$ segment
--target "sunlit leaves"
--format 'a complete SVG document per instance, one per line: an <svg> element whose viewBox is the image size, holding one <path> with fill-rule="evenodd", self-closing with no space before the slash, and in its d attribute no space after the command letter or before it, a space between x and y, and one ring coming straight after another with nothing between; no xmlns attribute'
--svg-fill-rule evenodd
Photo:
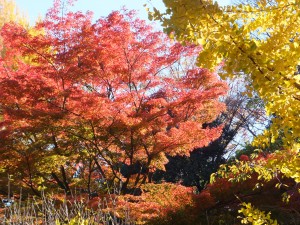
<svg viewBox="0 0 300 225"><path fill-rule="evenodd" d="M239 213L243 214L244 218L243 216L241 222L243 224L263 225L278 225L277 221L272 219L271 218L271 213L267 213L267 215L265 212L255 208L250 204L252 203L243 203L242 206L243 206L239 211Z"/></svg>
<svg viewBox="0 0 300 225"><path fill-rule="evenodd" d="M166 155L187 155L196 147L205 146L220 135L222 127L211 128L202 126L212 121L225 109L223 104L219 102L219 97L226 94L227 87L225 83L219 80L216 74L205 69L194 67L173 72L176 64L180 68L185 68L180 59L194 57L199 49L191 45L183 46L178 43L170 41L164 34L155 31L143 21L136 18L133 12L113 12L108 17L92 22L91 13L67 12L62 17L55 8L51 8L46 19L37 24L33 33L14 23L6 24L1 31L5 44L9 47L1 62L0 101L7 125L4 145L0 148L7 156L12 147L16 155L24 155L18 164L10 160L14 168L24 167L28 172L20 174L34 184L33 176L41 176L45 182L51 182L52 177L58 183L61 178L61 187L71 181L76 171L76 179L82 179L81 184L88 184L88 188L96 187L97 179L105 178L123 183L123 189L130 188L149 182L155 169L163 169L167 161ZM25 163L28 156L35 170ZM128 170L124 176L120 171L127 166Z"/></svg>
<svg viewBox="0 0 300 225"><path fill-rule="evenodd" d="M299 41L298 32L300 20L298 14L298 3L289 1L274 1L274 5L265 1L256 1L256 5L242 4L232 6L220 7L210 1L202 1L198 2L186 0L180 1L164 1L167 8L165 14L155 10L153 14L154 19L160 20L165 28L165 31L173 36L178 40L184 42L190 42L202 45L204 50L199 53L198 64L212 70L224 59L224 63L221 72L225 76L235 76L242 72L249 75L253 82L253 87L255 88L266 103L266 108L270 115L275 114L281 121L275 120L271 129L274 134L281 129L289 129L294 131L292 136L286 136L286 143L292 141L300 135L299 130L299 120L298 115L300 111L298 98L299 88L294 74L299 63Z"/></svg>
<svg viewBox="0 0 300 225"><path fill-rule="evenodd" d="M282 176L291 179L299 185L299 152L300 124L299 119L300 109L298 69L300 55L299 46L299 27L300 23L299 10L299 2L286 0L270 1L259 0L252 4L243 4L221 7L209 1L202 1L183 0L179 1L164 1L167 8L166 12L153 11L153 18L162 22L166 32L181 42L202 45L203 49L199 54L198 65L214 70L221 63L220 75L224 77L238 76L243 73L250 78L252 85L249 89L249 94L254 88L266 104L266 112L273 117L271 127L254 140L254 144L264 148L282 136L284 149L267 156L255 156L253 160L247 161L238 161L232 165L222 166L217 174L234 182L243 182L255 174L260 182L258 186L274 179L279 179L278 187L282 185L278 176ZM251 221L246 218L244 222L263 224L259 219L251 217ZM267 223L274 223L268 218L263 216ZM212 175L212 182L216 177ZM247 204L248 209L253 209Z"/></svg>

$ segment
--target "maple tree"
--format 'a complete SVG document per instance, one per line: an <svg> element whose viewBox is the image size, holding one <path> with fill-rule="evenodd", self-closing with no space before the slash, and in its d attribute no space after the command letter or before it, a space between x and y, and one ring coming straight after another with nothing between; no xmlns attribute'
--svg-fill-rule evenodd
<svg viewBox="0 0 300 225"><path fill-rule="evenodd" d="M300 165L299 156L299 142L300 130L299 115L300 111L299 96L299 47L299 26L300 20L298 14L299 0L277 0L267 1L263 0L251 1L242 4L225 6L222 7L210 0L196 1L189 0L173 1L165 0L166 12L159 12L156 8L149 16L162 22L166 32L178 41L197 44L203 46L203 51L199 52L198 65L214 70L222 62L221 76L226 77L238 76L245 73L252 82L248 87L248 95L251 95L252 90L256 90L265 103L267 113L273 116L271 127L255 140L253 144L264 148L280 137L283 142L282 150L271 155L266 164L256 163L251 165L259 176L266 184L276 178L279 172L283 177L294 180L292 186L299 190ZM251 217L251 213L257 215L257 210L244 203L247 209L242 211L246 217ZM244 223L263 224L252 219L245 218ZM268 224L275 224L278 222L271 220ZM230 167L233 171L237 167ZM268 217L262 214L262 218ZM288 192L283 193L289 196Z"/></svg>
<svg viewBox="0 0 300 225"><path fill-rule="evenodd" d="M0 3L0 29L2 28L5 23L13 21L18 23L24 27L24 28L29 29L29 27L27 19L22 13L17 6L13 0L1 0ZM2 57L5 54L6 48L3 44L1 35L0 37L0 53ZM3 177L1 180L4 181L4 184L8 182L9 176ZM1 103L0 106L0 122L2 122L3 118L2 112L1 109ZM7 194L6 191L1 189L0 192L3 193ZM1 185L4 187L7 185ZM0 166L0 170L1 172L1 168Z"/></svg>
<svg viewBox="0 0 300 225"><path fill-rule="evenodd" d="M218 98L226 93L227 87L225 83L219 80L215 73L194 66L185 73L171 74L172 67L184 57L191 57L199 51L197 47L190 45L185 47L170 40L160 32L156 32L142 21L134 17L134 12L113 12L108 17L92 22L92 13L73 12L65 10L62 16L60 10L62 6L61 1L55 1L54 7L48 12L46 19L35 26L37 32L33 34L16 23L6 23L2 29L1 33L7 52L1 59L0 76L0 101L3 118L0 131L1 141L1 169L13 175L16 184L26 184L36 195L40 189L60 186L68 195L74 185L88 190L89 194L104 187L103 180L122 183L122 190L125 191L151 181L153 172L156 168L163 169L167 161L166 155L187 155L196 147L206 146L221 134L222 126L207 129L202 125L213 121L225 108ZM127 175L123 176L121 170L124 166L128 167ZM137 166L139 171L132 171Z"/></svg>
<svg viewBox="0 0 300 225"><path fill-rule="evenodd" d="M27 19L26 18L20 11L17 6L13 0L1 0L0 3L0 27L1 29L3 25L8 22L13 21L17 22L27 28L29 28ZM2 47L2 39L0 36L0 44ZM2 54L6 51L2 49L1 54Z"/></svg>

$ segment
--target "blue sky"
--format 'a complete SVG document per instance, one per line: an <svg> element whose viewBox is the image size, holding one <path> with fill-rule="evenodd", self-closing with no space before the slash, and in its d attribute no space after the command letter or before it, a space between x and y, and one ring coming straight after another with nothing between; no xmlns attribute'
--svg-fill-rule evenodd
<svg viewBox="0 0 300 225"><path fill-rule="evenodd" d="M138 11L139 17L143 19L147 19L147 14L143 5L146 3L150 3L157 8L163 8L162 0L77 0L74 7L75 10L79 10L84 12L89 10L94 12L94 17L97 18L108 15L112 11L121 9L123 5L128 9L133 9ZM24 12L32 23L37 19L39 15L43 17L47 11L52 5L53 0L15 0L20 10ZM219 4L224 5L229 4L232 0L218 0Z"/></svg>

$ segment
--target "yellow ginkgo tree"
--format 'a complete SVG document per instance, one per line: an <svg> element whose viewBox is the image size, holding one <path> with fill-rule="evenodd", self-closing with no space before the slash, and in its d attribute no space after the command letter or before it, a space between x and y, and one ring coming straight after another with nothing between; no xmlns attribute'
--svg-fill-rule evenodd
<svg viewBox="0 0 300 225"><path fill-rule="evenodd" d="M28 21L25 15L20 11L15 2L16 1L10 0L0 0L0 27L1 27L6 23L12 21L20 23L20 24L28 26Z"/></svg>
<svg viewBox="0 0 300 225"><path fill-rule="evenodd" d="M203 47L198 57L198 66L208 68L213 71L217 69L221 77L235 77L243 74L248 76L250 83L245 94L251 95L253 89L257 92L266 104L266 111L273 118L270 128L254 140L253 145L264 148L280 137L283 141L283 149L272 154L264 164L248 165L247 167L257 174L259 178L268 181L275 178L279 174L294 181L295 187L299 192L300 172L299 147L300 133L300 24L300 0L258 0L253 4L247 3L235 5L221 6L211 0L163 0L167 10L162 12L154 8L149 14L149 18L161 21L164 31L176 39L184 43L192 43ZM242 168L238 167L239 173L243 173ZM267 178L263 174L270 174ZM229 166L226 170L233 168Z"/></svg>

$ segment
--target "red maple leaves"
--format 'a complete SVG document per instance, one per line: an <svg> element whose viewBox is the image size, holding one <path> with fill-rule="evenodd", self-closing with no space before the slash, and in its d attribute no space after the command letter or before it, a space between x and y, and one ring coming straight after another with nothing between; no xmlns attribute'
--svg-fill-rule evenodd
<svg viewBox="0 0 300 225"><path fill-rule="evenodd" d="M166 155L187 155L196 147L205 146L220 135L221 127L204 129L203 124L212 122L220 112L224 110L224 105L217 100L226 93L227 88L224 82L219 81L214 73L196 67L180 70L174 70L184 66L182 59L188 59L198 52L192 45L185 47L171 41L160 32L156 32L143 21L135 18L132 12L113 12L106 18L100 19L93 23L90 14L68 12L62 17L53 9L46 19L37 25L33 33L15 24L11 23L4 26L1 32L4 41L5 51L0 63L0 102L3 119L1 131L5 145L0 146L3 155L16 151L15 157L19 157L19 167L29 156L38 154L31 162L35 167L34 171L26 164L20 174L20 179L27 179L27 183L36 187L34 177L46 177L58 171L54 169L48 171L39 166L39 161L52 162L46 159L58 157L57 164L67 165L70 175L76 166L76 162L90 162L90 167L84 166L80 176L83 180L88 179L84 174L100 173L107 178L122 180L125 187L130 184L137 185L151 180L151 175L156 168L163 169L166 162ZM125 179L119 171L125 165L140 165L140 172L129 172Z"/></svg>

